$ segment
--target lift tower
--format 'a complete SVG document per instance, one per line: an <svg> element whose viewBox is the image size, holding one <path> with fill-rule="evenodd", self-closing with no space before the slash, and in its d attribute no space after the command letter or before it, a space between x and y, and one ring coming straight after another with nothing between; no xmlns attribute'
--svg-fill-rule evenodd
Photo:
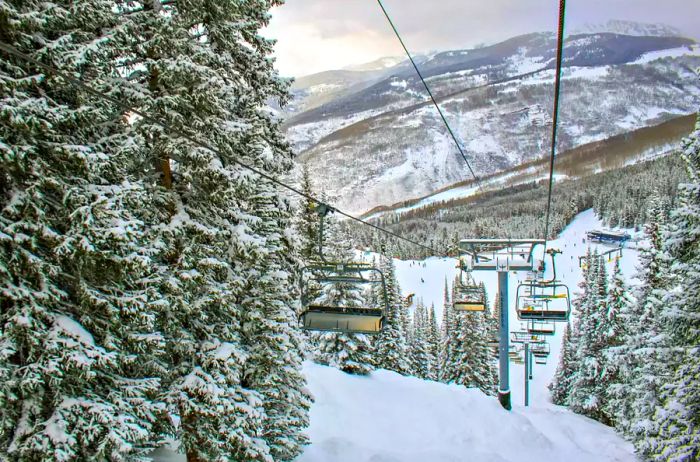
<svg viewBox="0 0 700 462"><path fill-rule="evenodd" d="M509 271L520 272L541 272L541 261L536 262L533 253L535 246L540 245L545 246L545 239L463 239L459 245L461 254L467 257L466 263L471 271L498 271L500 307L499 334L499 388L498 395L500 404L507 410L511 410L511 393L509 383L509 316L508 279Z"/></svg>

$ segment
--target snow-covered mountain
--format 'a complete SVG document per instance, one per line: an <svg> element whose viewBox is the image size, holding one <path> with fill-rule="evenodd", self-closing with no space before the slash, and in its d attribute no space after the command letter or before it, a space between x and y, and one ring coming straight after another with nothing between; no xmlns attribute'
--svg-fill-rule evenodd
<svg viewBox="0 0 700 462"><path fill-rule="evenodd" d="M308 163L318 189L324 191L339 206L356 213L426 194L470 178L466 165L454 147L433 106L426 102L426 93L410 65L405 60L396 66L372 71L334 71L300 79L295 85L296 102L287 110L285 129L302 162ZM479 176L495 173L545 155L549 141L554 71L555 37L549 33L537 33L516 37L497 44L476 49L450 51L418 57L419 65L462 143L472 165ZM568 36L565 45L559 151L565 150L694 112L700 95L700 83L693 72L700 64L700 47L691 39L669 36L660 37L597 33Z"/></svg>
<svg viewBox="0 0 700 462"><path fill-rule="evenodd" d="M619 34L637 36L679 37L683 36L682 32L676 28L665 24L653 23L642 23L633 21L619 20L610 20L605 23L599 24L586 24L573 30L572 34L612 33Z"/></svg>

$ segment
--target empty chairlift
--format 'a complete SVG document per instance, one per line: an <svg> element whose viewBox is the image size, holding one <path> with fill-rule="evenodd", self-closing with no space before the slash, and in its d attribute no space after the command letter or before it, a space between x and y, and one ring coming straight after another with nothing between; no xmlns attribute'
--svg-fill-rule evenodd
<svg viewBox="0 0 700 462"><path fill-rule="evenodd" d="M302 312L299 318L301 326L304 330L372 334L381 332L384 326L385 314L388 310L388 297L384 275L379 269L365 263L328 262L323 255L323 219L330 210L325 206L320 206L316 209L320 216L318 261L308 265L302 271L301 280L301 294ZM357 293L373 285L378 286L378 290L373 292L379 296L369 298L377 299L376 306L361 306L356 302L351 303L334 301L332 296L324 296L324 291L334 285L338 288Z"/></svg>
<svg viewBox="0 0 700 462"><path fill-rule="evenodd" d="M518 318L522 320L556 321L563 322L569 319L571 308L570 292L568 287L556 279L555 255L562 252L554 249L548 249L547 253L552 257L553 278L549 280L535 279L527 280L518 285L516 293L516 310Z"/></svg>
<svg viewBox="0 0 700 462"><path fill-rule="evenodd" d="M545 342L539 342L531 345L530 350L535 358L547 358L550 353L550 347L549 343Z"/></svg>
<svg viewBox="0 0 700 462"><path fill-rule="evenodd" d="M453 306L456 311L462 311L483 312L485 309L485 296L483 287L477 284L473 278L470 271L466 270L465 264L460 259L460 276L455 288L455 293Z"/></svg>
<svg viewBox="0 0 700 462"><path fill-rule="evenodd" d="M550 336L554 335L556 331L554 322L546 321L533 321L528 322L527 326L527 330L530 334L538 336Z"/></svg>

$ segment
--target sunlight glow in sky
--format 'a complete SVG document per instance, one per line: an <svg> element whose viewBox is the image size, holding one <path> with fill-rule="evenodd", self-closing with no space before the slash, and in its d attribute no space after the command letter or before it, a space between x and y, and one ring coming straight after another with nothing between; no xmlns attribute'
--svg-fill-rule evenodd
<svg viewBox="0 0 700 462"><path fill-rule="evenodd" d="M263 33L268 37L278 39L275 51L278 69L285 76L301 76L327 70L365 63L383 57L404 55L402 50L375 0L288 0L285 5L273 9L271 24ZM556 30L558 0L442 0L436 1L414 0L383 0L384 4L412 53L468 48L481 43L492 43L525 33ZM678 29L686 36L700 40L700 0L568 0L567 5L567 30L574 30L586 24L602 24L612 19L666 24Z"/></svg>

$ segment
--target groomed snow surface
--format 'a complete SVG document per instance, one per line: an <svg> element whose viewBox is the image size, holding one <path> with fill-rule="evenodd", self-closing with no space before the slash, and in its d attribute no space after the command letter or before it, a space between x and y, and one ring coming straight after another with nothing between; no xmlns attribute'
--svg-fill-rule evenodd
<svg viewBox="0 0 700 462"><path fill-rule="evenodd" d="M348 375L336 369L307 362L303 368L316 401L311 410L311 427L307 430L312 442L297 462L453 462L603 461L631 461L633 449L610 428L561 408L524 408L516 406L512 412L504 411L495 398L486 396L478 390L417 379L382 370L373 372L369 377Z"/></svg>

